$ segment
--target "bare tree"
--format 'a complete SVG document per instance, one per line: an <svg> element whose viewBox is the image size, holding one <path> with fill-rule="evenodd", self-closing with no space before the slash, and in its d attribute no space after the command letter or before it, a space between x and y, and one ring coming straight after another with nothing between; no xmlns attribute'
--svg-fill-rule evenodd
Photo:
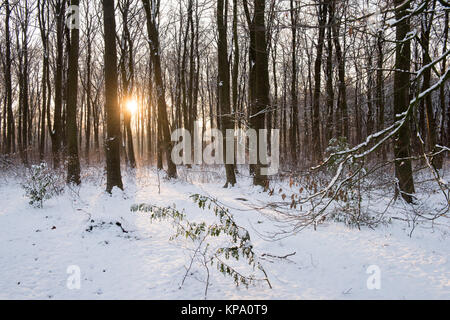
<svg viewBox="0 0 450 320"><path fill-rule="evenodd" d="M265 112L270 109L270 100L269 93L270 89L268 65L267 38L265 22L265 0L254 0L254 15L251 27L254 33L254 43L250 46L254 46L254 75L255 79L254 89L254 93L251 110L251 118L250 123L251 127L257 131L265 128ZM268 188L268 178L261 172L266 163L265 159L261 159L261 136L258 132L258 145L257 150L253 151L257 153L257 162L254 173L254 184Z"/></svg>
<svg viewBox="0 0 450 320"><path fill-rule="evenodd" d="M155 90L158 107L158 130L161 134L160 152L165 151L168 168L167 173L169 178L177 178L177 171L176 166L171 159L172 147L170 131L167 112L167 107L165 99L165 90L163 82L161 64L159 39L159 35L157 27L157 20L159 9L159 1L149 0L142 0L147 19L147 30L151 52L151 56L153 68L153 73L155 85Z"/></svg>
<svg viewBox="0 0 450 320"><path fill-rule="evenodd" d="M322 152L322 145L320 127L321 116L320 115L320 104L321 82L321 74L323 51L324 42L327 19L328 3L320 3L318 13L319 11L319 35L317 45L317 50L314 70L315 74L314 93L313 117L312 134L313 143L314 147L313 158L313 162L317 164L318 162L322 160L323 153Z"/></svg>
<svg viewBox="0 0 450 320"><path fill-rule="evenodd" d="M78 85L79 40L79 30L78 26L73 26L71 30L69 57L69 64L67 77L68 81L67 85L68 89L67 114L67 134L68 158L67 179L68 183L71 183L79 185L81 183L80 176L80 165L78 152L77 125ZM71 7L79 7L79 0L71 0ZM72 12L71 18L79 19L74 16L76 13Z"/></svg>
<svg viewBox="0 0 450 320"><path fill-rule="evenodd" d="M5 82L6 104L7 128L6 154L8 154L15 151L15 124L13 111L12 106L12 90L11 67L12 62L11 59L11 47L10 24L11 8L8 0L6 0L4 4L5 6L5 68Z"/></svg>
<svg viewBox="0 0 450 320"><path fill-rule="evenodd" d="M105 65L105 105L107 128L107 135L105 144L106 152L107 192L111 193L115 186L123 190L123 185L121 176L120 159L120 111L118 103L118 87L117 64L116 33L115 13L114 0L102 0L104 19Z"/></svg>
<svg viewBox="0 0 450 320"><path fill-rule="evenodd" d="M222 124L223 122L222 130L224 137L224 145L226 145L227 130L233 130L234 128L233 120L230 103L230 68L228 60L227 28L228 6L228 0L218 0L217 5L217 15L218 37L218 96L219 104L222 116ZM236 183L235 169L233 164L225 164L226 174L226 182L225 187L227 188L229 185L234 186Z"/></svg>
<svg viewBox="0 0 450 320"><path fill-rule="evenodd" d="M396 120L402 119L409 110L410 102L409 89L410 85L411 49L411 39L407 37L410 30L410 18L408 10L410 9L410 1L395 0L395 16L397 20L396 29L396 52L394 82L394 111L396 116ZM410 128L408 118L407 118L404 125L400 128L395 139L394 149L395 157L395 170L398 181L398 190L406 201L410 203L413 202L413 194L415 193L414 182L412 173L410 143Z"/></svg>

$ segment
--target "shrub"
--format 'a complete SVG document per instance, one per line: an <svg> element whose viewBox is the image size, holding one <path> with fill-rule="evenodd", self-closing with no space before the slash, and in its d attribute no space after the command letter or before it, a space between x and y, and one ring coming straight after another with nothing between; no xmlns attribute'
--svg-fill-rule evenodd
<svg viewBox="0 0 450 320"><path fill-rule="evenodd" d="M134 205L131 209L132 212L137 212L150 213L150 220L167 220L173 223L176 229L175 235L171 237L171 241L177 238L184 238L193 242L196 248L190 266L187 271L182 283L183 284L195 259L202 261L201 265L205 268L208 277L205 290L205 297L206 297L209 284L209 266L215 265L218 271L224 275L232 278L237 286L243 285L245 287L261 281L265 282L271 287L265 271L263 267L259 262L253 248L248 231L237 224L229 210L220 205L217 200L196 194L190 197L202 210L211 210L216 218L216 223L208 224L204 222L198 223L188 221L185 214L172 207L166 207L162 208L146 204L142 204ZM239 261L240 259L244 260L251 270L257 270L262 273L262 278L257 278L254 274L246 275L234 268L231 264L226 261L230 260ZM215 246L212 243L212 238L220 238L225 241L225 245Z"/></svg>
<svg viewBox="0 0 450 320"><path fill-rule="evenodd" d="M336 173L339 166L341 162L345 159L345 155L341 155L339 154L347 150L350 146L347 141L348 140L344 137L340 137L338 138L332 138L329 142L329 144L326 150L326 152L331 158L329 162L328 163L328 170L334 174Z"/></svg>
<svg viewBox="0 0 450 320"><path fill-rule="evenodd" d="M34 165L26 172L25 182L21 185L25 192L26 197L30 199L29 204L34 207L39 208L43 208L43 203L53 197L62 193L64 189L64 184L62 180L56 173L49 169L46 163L42 163L38 165Z"/></svg>
<svg viewBox="0 0 450 320"><path fill-rule="evenodd" d="M337 222L342 222L351 227L355 226L359 228L363 225L371 226L377 223L376 219L367 213L362 211L362 190L365 183L366 170L364 166L364 159L355 160L352 158L345 166L341 174L347 178L353 176L347 182L341 185L337 193L331 192L330 193L338 203L334 210L330 214L331 219ZM347 156L344 152L351 147L345 137L332 138L326 151L330 159L326 168L334 175L336 175L340 166L345 160Z"/></svg>

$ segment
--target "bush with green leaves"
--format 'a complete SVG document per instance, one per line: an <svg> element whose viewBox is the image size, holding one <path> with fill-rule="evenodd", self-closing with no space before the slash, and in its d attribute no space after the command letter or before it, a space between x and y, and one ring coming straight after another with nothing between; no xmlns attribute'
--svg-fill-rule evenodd
<svg viewBox="0 0 450 320"><path fill-rule="evenodd" d="M177 231L170 239L184 238L192 241L195 245L194 255L182 283L183 284L192 267L194 261L200 262L201 266L205 268L207 274L207 278L205 292L206 297L209 284L209 266L216 266L217 270L224 275L232 278L237 286L244 285L247 289L250 285L260 282L266 282L271 289L271 284L263 267L258 261L248 231L236 223L233 216L228 209L220 205L218 201L209 197L196 194L190 198L198 205L200 209L212 211L217 221L211 224L204 222L199 223L188 221L185 213L178 210L173 207L161 207L145 204L132 205L131 212L137 212L150 213L150 220L167 221L171 221ZM256 271L261 272L262 276L258 279L255 274L246 275L231 265L230 260L238 261L243 258L254 273ZM222 240L220 246L215 246L211 243L213 238Z"/></svg>
<svg viewBox="0 0 450 320"><path fill-rule="evenodd" d="M26 197L30 199L29 204L34 207L39 208L43 207L44 202L62 193L64 189L64 184L60 176L49 168L45 162L38 165L32 165L27 171L24 182L22 183L22 187L25 191Z"/></svg>

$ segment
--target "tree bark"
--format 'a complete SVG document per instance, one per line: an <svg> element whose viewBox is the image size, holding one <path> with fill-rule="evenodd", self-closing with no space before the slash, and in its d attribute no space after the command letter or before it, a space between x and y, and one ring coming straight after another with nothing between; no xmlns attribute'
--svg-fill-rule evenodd
<svg viewBox="0 0 450 320"><path fill-rule="evenodd" d="M298 155L297 156L298 148L298 133L299 129L298 120L298 93L297 86L298 88L297 71L297 26L298 14L297 10L294 5L294 0L290 0L291 18L291 27L292 39L291 43L292 65L291 100L292 109L291 118L291 142L291 152L292 160L294 167L297 167Z"/></svg>
<svg viewBox="0 0 450 320"><path fill-rule="evenodd" d="M110 194L115 186L123 190L123 185L121 176L120 159L120 141L121 137L120 130L120 111L118 103L118 88L117 65L116 32L114 0L103 0L104 26L105 58L105 105L107 128L107 133L105 146L106 150L107 192Z"/></svg>
<svg viewBox="0 0 450 320"><path fill-rule="evenodd" d="M56 22L56 47L56 65L54 79L55 84L54 86L55 90L54 103L54 113L53 128L50 128L50 134L52 142L53 162L54 168L59 168L60 164L60 152L63 134L62 129L62 108L63 86L63 71L64 67L63 63L64 55L64 24L66 0L57 0L54 4L54 11ZM50 122L48 127L51 127Z"/></svg>
<svg viewBox="0 0 450 320"><path fill-rule="evenodd" d="M11 59L11 44L10 27L9 23L10 21L11 9L8 0L5 0L5 13L6 11L5 20L5 60L5 84L6 98L7 132L6 153L9 154L15 151L15 123L13 111L12 106L12 90L11 67L12 62Z"/></svg>
<svg viewBox="0 0 450 320"><path fill-rule="evenodd" d="M227 146L227 130L233 130L234 126L230 104L230 68L228 60L227 24L228 0L218 0L217 5L217 16L218 38L218 94L219 106L221 111L223 124L222 129L222 133L224 138L223 145ZM225 189L229 186L234 186L236 183L235 169L233 164L225 164L226 174L226 180ZM234 149L233 151L233 159L234 157Z"/></svg>
<svg viewBox="0 0 450 320"><path fill-rule="evenodd" d="M125 1L124 6L120 8L122 14L123 32L123 40L121 46L121 58L120 65L122 82L124 97L124 102L131 100L132 88L131 89L134 73L133 52L131 35L130 34L128 24L129 1ZM126 138L128 162L131 168L136 168L136 160L134 148L133 136L131 126L131 120L132 116L131 112L125 107L123 109Z"/></svg>
<svg viewBox="0 0 450 320"><path fill-rule="evenodd" d="M315 63L315 74L313 115L312 136L313 143L314 147L313 154L313 161L315 164L319 163L322 159L323 155L322 150L322 145L320 127L321 120L320 113L320 104L321 82L321 72L323 52L324 41L327 17L328 2L324 4L320 3L319 6L319 36L317 46L317 53Z"/></svg>
<svg viewBox="0 0 450 320"><path fill-rule="evenodd" d="M333 37L335 45L336 56L338 63L339 92L338 95L338 120L336 124L337 126L337 135L345 137L349 142L349 120L348 115L347 96L346 92L345 71L345 60L344 53L341 47L339 39L340 35L340 26L336 19L335 15L332 23ZM331 7L332 5L334 14L335 14L335 8L334 4L329 3Z"/></svg>
<svg viewBox="0 0 450 320"><path fill-rule="evenodd" d="M327 121L325 137L326 139L325 143L328 144L333 137L333 133L334 99L333 76L333 58L332 23L334 23L334 16L332 8L330 6L329 11L329 17L327 29L327 49L326 72L326 81L327 103Z"/></svg>
<svg viewBox="0 0 450 320"><path fill-rule="evenodd" d="M406 39L407 35L410 31L410 19L405 17L409 14L410 2L401 0L395 0L395 14L397 22L396 31L396 42L397 40L396 50L394 80L394 111L397 121L404 117L404 113L409 110L410 98L409 94L410 84L410 76L409 72L411 65L411 41ZM410 156L411 156L409 114L403 125L400 129L394 140L395 168L396 175L398 182L398 188L404 200L409 203L413 202L413 194L415 193L414 182L412 174L412 166Z"/></svg>
<svg viewBox="0 0 450 320"><path fill-rule="evenodd" d="M270 103L269 93L270 87L269 82L268 59L266 36L265 15L265 0L254 0L254 43L255 59L254 64L255 74L255 85L254 108L252 108L252 114L251 127L257 131L258 140L257 155L258 162L255 168L253 184L267 188L268 188L268 177L260 173L265 165L263 159L261 159L261 135L258 133L265 128L265 112L269 111Z"/></svg>
<svg viewBox="0 0 450 320"><path fill-rule="evenodd" d="M78 70L79 48L79 30L77 27L73 27L71 31L69 57L69 64L67 77L68 81L67 85L68 89L67 98L68 96L67 105L67 131L68 161L67 182L78 185L81 184L80 173L80 166L78 150L78 142L77 137L78 133L77 122L78 84ZM71 6L79 6L79 0L71 0Z"/></svg>
<svg viewBox="0 0 450 320"><path fill-rule="evenodd" d="M377 61L376 84L376 106L378 114L378 131L383 130L385 125L385 104L383 74L384 53L383 48L383 41L384 43L383 35L383 31L379 31L377 35ZM384 162L387 158L387 152L386 147L384 144L381 148L381 157Z"/></svg>
<svg viewBox="0 0 450 320"><path fill-rule="evenodd" d="M423 56L422 59L424 67L432 62L429 52L430 36L434 16L434 11L436 4L436 0L433 1L430 12L428 12L429 6L429 1L427 0L426 3L426 11L421 14L425 15L422 20L421 44ZM427 97L421 102L421 106L425 108L426 121L427 137L426 145L427 151L434 153L437 151L436 145L438 140L437 135L437 129L436 122L433 110L432 97L431 95L427 95ZM423 92L429 89L431 84L431 69L429 68L424 72L421 92ZM432 164L437 169L442 169L443 163L443 159L441 155L439 155L432 158Z"/></svg>

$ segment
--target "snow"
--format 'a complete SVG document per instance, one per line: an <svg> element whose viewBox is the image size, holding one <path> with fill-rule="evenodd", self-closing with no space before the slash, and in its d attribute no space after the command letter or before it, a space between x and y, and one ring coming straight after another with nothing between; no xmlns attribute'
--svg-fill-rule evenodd
<svg viewBox="0 0 450 320"><path fill-rule="evenodd" d="M102 177L85 175L82 187L45 202L43 210L30 207L21 187L19 178L0 179L0 299L203 299L206 275L201 267L195 266L182 287L180 285L190 260L189 242L184 240L168 241L174 230L167 222L151 222L146 214L130 212L130 207L137 203L165 206L175 205L177 209L185 209L186 214L193 219L209 219L207 211L200 210L188 197L196 193L213 196L229 206L237 222L249 231L252 242L273 286L272 290L264 283L246 288L236 288L232 280L223 276L212 267L208 299L450 299L450 249L448 245L450 228L435 228L433 232L419 226L410 239L408 226L397 219L390 225L374 229L351 229L342 224L327 222L314 229L306 229L296 235L277 241L268 241L262 234L277 231L277 225L265 215L249 208L250 204L267 200L267 195L251 185L251 179L240 177L238 187L224 190L219 182L210 183L193 176L194 183L183 181L172 182L158 179L156 172L142 169L132 173L125 173L125 192L115 189L112 196L105 194ZM380 269L380 290L369 290L367 284L370 271ZM71 272L78 267L81 274L80 289L70 290L67 285Z"/></svg>

